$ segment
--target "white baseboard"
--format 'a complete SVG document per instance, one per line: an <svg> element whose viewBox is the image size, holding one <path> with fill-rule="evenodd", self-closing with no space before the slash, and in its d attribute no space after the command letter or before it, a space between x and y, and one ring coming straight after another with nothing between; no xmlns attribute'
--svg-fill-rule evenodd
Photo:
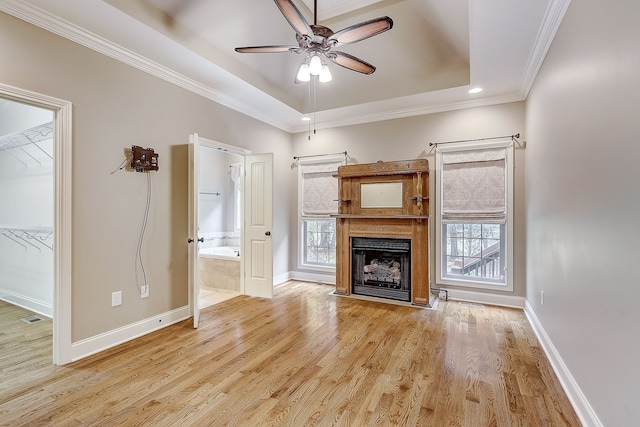
<svg viewBox="0 0 640 427"><path fill-rule="evenodd" d="M188 305L180 308L149 318L140 321L108 332L76 342L72 343L71 354L71 361L75 361L147 334L186 319L190 317Z"/></svg>
<svg viewBox="0 0 640 427"><path fill-rule="evenodd" d="M306 281L313 282L318 282L322 283L335 285L336 281L335 273L326 274L320 273L316 273L296 271L290 271L289 274L289 279Z"/></svg>
<svg viewBox="0 0 640 427"><path fill-rule="evenodd" d="M290 280L290 272L286 272L286 273L281 274L273 277L273 282L274 286L277 285L284 283L289 280Z"/></svg>
<svg viewBox="0 0 640 427"><path fill-rule="evenodd" d="M499 294L494 294L448 288L442 288L448 290L448 299L492 305L523 309L524 307L525 298L523 297Z"/></svg>
<svg viewBox="0 0 640 427"><path fill-rule="evenodd" d="M456 300L500 306L524 309L524 297L495 294L453 289L447 288L449 300ZM279 284L291 279L335 285L335 273L326 274L297 271L291 271L286 275L281 275L283 278L281 282L276 281L274 276L274 284Z"/></svg>
<svg viewBox="0 0 640 427"><path fill-rule="evenodd" d="M541 324L529 302L525 300L525 304L524 311L533 329L535 334L543 349L573 407L581 421L584 427L602 427L603 425L598 418L596 414L573 377Z"/></svg>
<svg viewBox="0 0 640 427"><path fill-rule="evenodd" d="M51 304L36 300L32 298L17 294L6 290L0 289L0 299L9 303L44 316L49 318L53 318L53 305Z"/></svg>

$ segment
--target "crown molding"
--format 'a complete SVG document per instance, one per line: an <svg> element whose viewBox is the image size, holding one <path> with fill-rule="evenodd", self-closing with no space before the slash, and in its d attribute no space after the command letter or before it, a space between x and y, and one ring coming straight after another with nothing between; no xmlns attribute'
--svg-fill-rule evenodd
<svg viewBox="0 0 640 427"><path fill-rule="evenodd" d="M349 118L338 120L322 120L323 111L317 113L320 117L320 121L315 123L315 129L325 129L339 127L356 125L403 118L465 109L488 106L522 101L526 99L525 95L520 93L484 98L476 100L467 100L459 102L429 106L392 110L376 113L356 115L351 114ZM294 128L294 133L308 132L308 124L303 124Z"/></svg>
<svg viewBox="0 0 640 427"><path fill-rule="evenodd" d="M531 52L523 78L520 91L526 98L541 67L558 29L569 5L572 0L551 0L548 6L543 19L543 23L539 31L533 48Z"/></svg>
<svg viewBox="0 0 640 427"><path fill-rule="evenodd" d="M37 7L15 0L0 0L0 10L24 21L124 63L163 80L263 122L288 132L292 132L291 126L246 104L239 102L231 97L181 74L97 35Z"/></svg>
<svg viewBox="0 0 640 427"><path fill-rule="evenodd" d="M0 0L0 10L15 17L140 70L210 100L289 133L307 132L309 125L292 123L292 116L298 117L297 113L285 105L285 110L291 112L288 117L277 117L277 113L268 107L261 108L210 87L112 42L79 26L64 20L42 9L19 0ZM422 102L416 107L386 109L383 102L363 105L358 108L347 107L317 112L318 120L315 127L319 129L355 125L402 118L479 107L525 100L569 4L571 0L550 0L544 19L544 23L537 37L535 46L532 50L519 92L500 96L435 105ZM267 101L265 105L275 105L278 101L255 88L246 85L250 92Z"/></svg>

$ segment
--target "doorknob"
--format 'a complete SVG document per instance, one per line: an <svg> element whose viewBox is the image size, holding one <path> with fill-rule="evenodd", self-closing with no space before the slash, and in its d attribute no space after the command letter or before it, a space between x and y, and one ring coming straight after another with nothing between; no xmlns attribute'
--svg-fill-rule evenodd
<svg viewBox="0 0 640 427"><path fill-rule="evenodd" d="M188 243L193 243L194 241L194 239L190 238L188 238ZM202 237L198 239L198 242L202 242L200 243L204 242L204 238Z"/></svg>
<svg viewBox="0 0 640 427"><path fill-rule="evenodd" d="M265 236L270 236L271 234L271 232L270 231L266 231L265 234Z"/></svg>

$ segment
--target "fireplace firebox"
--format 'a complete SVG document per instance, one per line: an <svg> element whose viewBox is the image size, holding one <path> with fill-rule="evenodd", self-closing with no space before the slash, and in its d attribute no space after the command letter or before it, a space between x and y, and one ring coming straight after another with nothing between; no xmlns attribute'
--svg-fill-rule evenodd
<svg viewBox="0 0 640 427"><path fill-rule="evenodd" d="M352 285L354 294L398 300L407 302L411 301L411 239L365 238L354 237L352 241Z"/></svg>

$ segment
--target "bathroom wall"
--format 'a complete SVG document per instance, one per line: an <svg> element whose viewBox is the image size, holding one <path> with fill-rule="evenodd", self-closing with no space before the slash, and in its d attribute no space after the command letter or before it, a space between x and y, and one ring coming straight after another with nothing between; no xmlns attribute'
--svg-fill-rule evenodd
<svg viewBox="0 0 640 427"><path fill-rule="evenodd" d="M243 161L241 156L206 147L201 147L200 155L199 186L200 190L199 201L199 224L200 236L205 238L205 243L201 244L201 248L216 246L240 246L240 233L235 227L234 215L235 211L234 184L231 178L231 165ZM209 193L221 193L218 195Z"/></svg>

